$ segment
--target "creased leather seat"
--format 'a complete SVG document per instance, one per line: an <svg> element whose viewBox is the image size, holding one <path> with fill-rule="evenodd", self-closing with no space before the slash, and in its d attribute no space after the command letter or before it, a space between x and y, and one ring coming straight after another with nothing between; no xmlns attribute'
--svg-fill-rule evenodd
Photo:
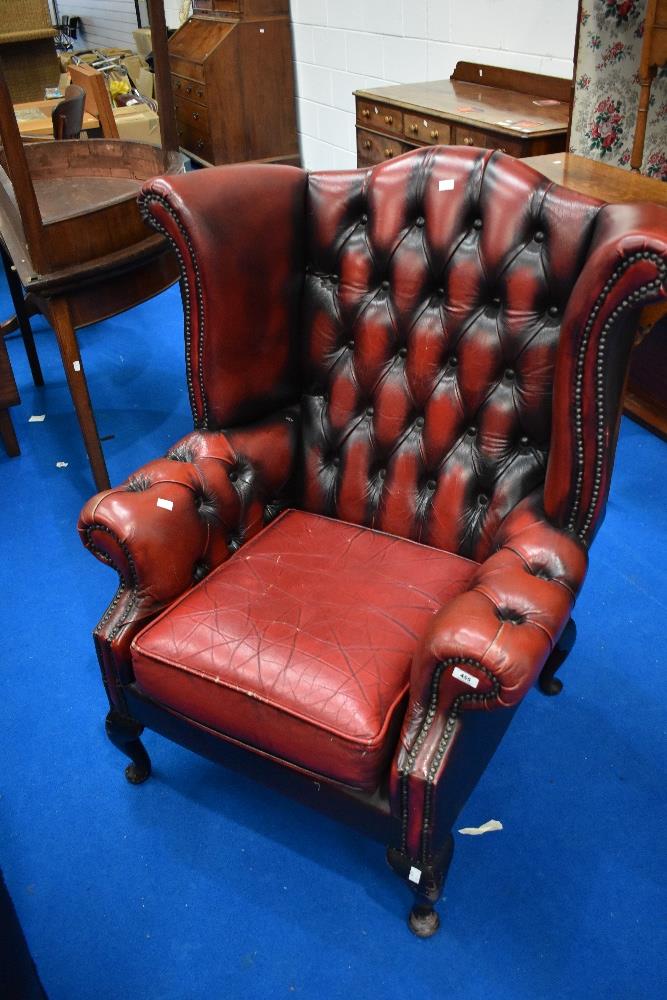
<svg viewBox="0 0 667 1000"><path fill-rule="evenodd" d="M477 567L472 561L390 535L301 512L289 511L251 539L234 558L223 564L136 636L131 653L138 688L155 700L236 739L335 780L372 791L379 783L403 716L414 644L438 609L463 589Z"/></svg>
<svg viewBox="0 0 667 1000"><path fill-rule="evenodd" d="M571 612L586 575L589 546L603 517L612 471L628 357L642 307L667 297L667 212L656 205L606 205L553 184L524 163L495 151L456 147L422 148L368 170L315 173L278 165L235 165L150 181L139 198L145 218L169 239L180 262L185 323L186 376L195 430L122 484L88 501L79 524L83 544L120 574L120 587L94 633L110 707L107 735L133 761L125 773L136 783L148 777L151 763L139 738L144 724L207 755L262 773L265 778L339 814L359 814L390 843L389 862L418 896L410 927L426 936L437 928L436 902L451 858L453 825L520 702L536 680L548 694L560 689L555 674L574 637Z"/></svg>

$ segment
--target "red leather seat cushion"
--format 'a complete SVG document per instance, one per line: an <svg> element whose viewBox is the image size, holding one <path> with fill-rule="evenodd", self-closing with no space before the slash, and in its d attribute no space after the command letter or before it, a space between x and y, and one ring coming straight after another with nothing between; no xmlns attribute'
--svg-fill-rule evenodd
<svg viewBox="0 0 667 1000"><path fill-rule="evenodd" d="M370 790L378 786L393 748L404 709L412 655L417 639L438 607L461 591L477 567L475 562L411 541L317 515L288 510L141 632L133 643L134 672L138 687L153 699L198 722L267 753L352 786Z"/></svg>

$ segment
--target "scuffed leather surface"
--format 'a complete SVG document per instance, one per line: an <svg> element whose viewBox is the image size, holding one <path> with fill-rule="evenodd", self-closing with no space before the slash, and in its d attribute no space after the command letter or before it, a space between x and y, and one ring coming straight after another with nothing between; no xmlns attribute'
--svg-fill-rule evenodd
<svg viewBox="0 0 667 1000"><path fill-rule="evenodd" d="M413 648L439 608L464 588L477 567L472 561L386 534L292 510L284 514L142 632L132 644L134 675L141 690L152 698L223 733L338 781L373 790L382 776L404 711Z"/></svg>
<svg viewBox="0 0 667 1000"><path fill-rule="evenodd" d="M510 510L544 480L550 442L552 382L563 311L585 259L600 203L555 186L523 163L497 153L453 147L415 151L370 171L318 174L310 177L303 346L306 395L303 402L305 462L304 508L395 533L479 560L488 555L495 532ZM454 180L454 190L439 190L442 180Z"/></svg>
<svg viewBox="0 0 667 1000"><path fill-rule="evenodd" d="M186 322L186 360L189 391L195 427L217 429L254 421L298 399L298 313L303 283L303 218L305 206L306 173L298 168L273 164L216 166L181 175L153 179L144 185L139 201L147 221L169 237L180 259Z"/></svg>
<svg viewBox="0 0 667 1000"><path fill-rule="evenodd" d="M410 700L392 770L392 793L395 809L400 807L400 775L409 771L410 821L409 843L416 852L421 831L424 788L450 714L461 696L473 696L461 704L456 711L486 710L516 705L534 683L568 620L577 594L583 582L587 567L587 553L582 541L546 522L538 494L526 498L507 518L494 539L495 552L478 567L467 589L442 608L429 624L416 647L411 676ZM474 689L454 676L455 662L442 671L438 687L435 718L429 721L427 712L432 694L432 682L437 665L458 658L465 662L462 668L479 681ZM414 760L410 762L411 751L426 726L428 736Z"/></svg>
<svg viewBox="0 0 667 1000"><path fill-rule="evenodd" d="M638 326L640 308L667 297L667 208L658 205L634 203L604 206L599 213L588 258L572 294L563 322L562 340L555 376L552 442L545 487L545 508L549 519L573 530L589 545L603 516L611 479L620 418L627 361Z"/></svg>
<svg viewBox="0 0 667 1000"><path fill-rule="evenodd" d="M116 599L97 627L95 636L107 688L114 704L119 700L119 686L132 680L129 662L129 643L142 624L227 558L246 539L253 536L292 499L299 412L293 408L243 430L225 433L197 432L187 435L162 458L144 465L125 484L94 496L82 510L78 529L84 545L98 558L118 570L121 585ZM173 504L171 511L158 504L158 499Z"/></svg>

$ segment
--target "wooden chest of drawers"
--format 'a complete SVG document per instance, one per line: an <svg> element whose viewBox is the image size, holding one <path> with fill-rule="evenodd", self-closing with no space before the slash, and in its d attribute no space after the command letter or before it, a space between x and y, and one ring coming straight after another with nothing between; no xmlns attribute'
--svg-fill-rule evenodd
<svg viewBox="0 0 667 1000"><path fill-rule="evenodd" d="M299 155L295 106L292 43L288 0L194 0L195 14L169 39L169 57L179 142L184 152L205 164L218 164L254 160L299 164Z"/></svg>
<svg viewBox="0 0 667 1000"><path fill-rule="evenodd" d="M416 147L437 144L458 144L487 148L497 148L518 157L565 151L569 115L570 81L469 63L458 63L451 80L393 86L355 92L358 166L372 165Z"/></svg>

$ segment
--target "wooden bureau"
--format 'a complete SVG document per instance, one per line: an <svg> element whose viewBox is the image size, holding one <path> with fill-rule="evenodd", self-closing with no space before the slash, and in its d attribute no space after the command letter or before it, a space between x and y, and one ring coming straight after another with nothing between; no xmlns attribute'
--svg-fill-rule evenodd
<svg viewBox="0 0 667 1000"><path fill-rule="evenodd" d="M502 69L481 64L459 62L450 80L398 85L355 92L356 105L357 161L359 167L376 164L416 147L439 144L457 144L500 149L518 158L565 151L571 99L571 81L559 78Z"/></svg>
<svg viewBox="0 0 667 1000"><path fill-rule="evenodd" d="M288 0L193 0L194 15L169 39L169 55L174 103L180 146L189 156L206 165L256 160L299 164L299 156L295 105L292 42Z"/></svg>

